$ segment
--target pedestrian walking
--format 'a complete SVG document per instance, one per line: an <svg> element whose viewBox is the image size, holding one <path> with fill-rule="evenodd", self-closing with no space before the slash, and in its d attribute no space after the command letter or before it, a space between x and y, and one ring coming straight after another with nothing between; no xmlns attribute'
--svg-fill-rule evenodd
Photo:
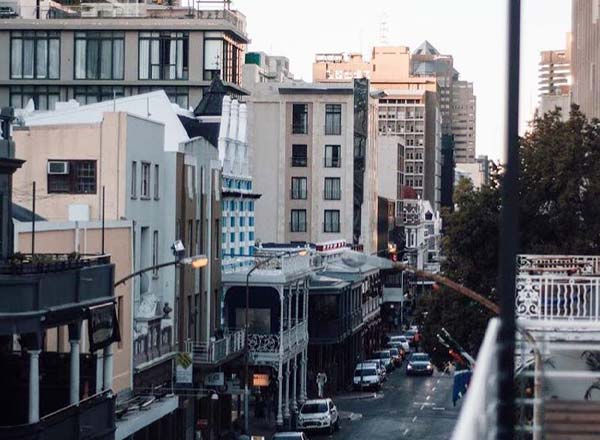
<svg viewBox="0 0 600 440"><path fill-rule="evenodd" d="M321 372L317 374L317 378L316 379L318 390L318 394L319 398L323 398L324 396L324 389L325 385L327 382L327 376L325 372Z"/></svg>

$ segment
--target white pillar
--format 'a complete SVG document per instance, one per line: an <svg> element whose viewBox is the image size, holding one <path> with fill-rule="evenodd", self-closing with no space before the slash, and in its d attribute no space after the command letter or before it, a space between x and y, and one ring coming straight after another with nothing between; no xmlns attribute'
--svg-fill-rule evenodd
<svg viewBox="0 0 600 440"><path fill-rule="evenodd" d="M39 420L39 357L41 350L28 350L30 360L29 377L29 405L28 420L30 424L37 423Z"/></svg>
<svg viewBox="0 0 600 440"><path fill-rule="evenodd" d="M219 158L223 165L226 159L227 147L227 139L229 127L231 100L230 96L225 96L223 99L221 120L220 127L218 142Z"/></svg>
<svg viewBox="0 0 600 440"><path fill-rule="evenodd" d="M293 365L292 388L292 395L291 408L292 412L296 413L298 409L297 400L298 400L297 389L297 356L294 356L293 361Z"/></svg>
<svg viewBox="0 0 600 440"><path fill-rule="evenodd" d="M279 383L278 390L278 401L277 426L283 426L282 399L283 375L283 342L284 310L284 306L285 292L283 287L279 287L278 290L280 302L280 310L279 347L278 374L278 379Z"/></svg>
<svg viewBox="0 0 600 440"><path fill-rule="evenodd" d="M301 367L300 378L300 402L303 403L307 400L306 384L307 364L307 351L305 348L302 353Z"/></svg>
<svg viewBox="0 0 600 440"><path fill-rule="evenodd" d="M113 367L113 363L112 344L104 348L104 380L103 379L104 385L104 390L108 390L112 389Z"/></svg>
<svg viewBox="0 0 600 440"><path fill-rule="evenodd" d="M283 424L282 400L282 389L283 385L282 366L283 368L281 361L279 362L278 377L278 404L277 417L276 422L278 426L282 426Z"/></svg>
<svg viewBox="0 0 600 440"><path fill-rule="evenodd" d="M78 405L79 401L80 391L80 350L79 339L70 339L70 405Z"/></svg>
<svg viewBox="0 0 600 440"><path fill-rule="evenodd" d="M288 290L288 322L289 336L290 346L291 344L291 335L292 315L292 307L293 299L292 301L293 291L291 284Z"/></svg>
<svg viewBox="0 0 600 440"><path fill-rule="evenodd" d="M284 413L284 417L289 420L290 414L290 385L289 381L290 377L290 362L289 359L286 363L285 386L285 398Z"/></svg>
<svg viewBox="0 0 600 440"><path fill-rule="evenodd" d="M103 353L100 349L96 353L96 394L102 392L103 388L103 378L104 380L103 373Z"/></svg>

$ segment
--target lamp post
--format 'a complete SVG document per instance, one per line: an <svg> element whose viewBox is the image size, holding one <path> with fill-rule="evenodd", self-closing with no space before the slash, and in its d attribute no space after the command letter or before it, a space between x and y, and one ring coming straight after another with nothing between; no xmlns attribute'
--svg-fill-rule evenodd
<svg viewBox="0 0 600 440"><path fill-rule="evenodd" d="M246 276L245 293L245 374L244 403L244 433L247 434L249 430L249 351L248 347L249 327L249 293L250 289L249 282L250 277L253 272L271 261L277 258L294 255L304 256L308 253L307 249L303 248L297 250L282 252L271 256L263 260L258 261L248 272ZM283 325L282 321L279 325Z"/></svg>
<svg viewBox="0 0 600 440"><path fill-rule="evenodd" d="M192 256L154 265L146 268L141 269L126 276L115 282L114 287L116 287L123 284L129 280L146 272L153 270L157 270L165 267L179 265L190 265L195 269L199 269L207 266L208 262L208 258L204 255L195 255L197 256Z"/></svg>

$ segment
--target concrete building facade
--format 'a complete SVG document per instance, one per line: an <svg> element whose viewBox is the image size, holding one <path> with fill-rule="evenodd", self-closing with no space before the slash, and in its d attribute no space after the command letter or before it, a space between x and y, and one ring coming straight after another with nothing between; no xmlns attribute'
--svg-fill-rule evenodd
<svg viewBox="0 0 600 440"><path fill-rule="evenodd" d="M16 108L26 107L31 99L36 110L53 110L58 102L74 99L82 105L140 94L159 89L164 90L172 101L184 108L196 105L213 78L219 75L232 94L241 95L245 93L241 88L243 57L248 39L245 32L245 19L242 14L231 10L197 11L196 16L101 18L4 19L0 20L0 59L8 61L0 64L0 105L11 105Z"/></svg>
<svg viewBox="0 0 600 440"><path fill-rule="evenodd" d="M589 118L600 117L600 84L598 71L600 64L600 53L598 49L600 42L600 3L596 0L573 0L571 17L572 23L571 63L572 73L572 97L573 103L578 104L585 115Z"/></svg>
<svg viewBox="0 0 600 440"><path fill-rule="evenodd" d="M460 80L455 80L453 84L452 91L453 96L452 101L452 114L451 131L454 141L454 158L456 163L471 163L475 161L476 151L476 98L474 94L472 82Z"/></svg>
<svg viewBox="0 0 600 440"><path fill-rule="evenodd" d="M570 112L572 78L571 73L571 35L570 32L567 36L566 50L560 50L542 51L540 55L539 72L539 114L542 115L557 108L559 108L564 119L568 118L569 110Z"/></svg>
<svg viewBox="0 0 600 440"><path fill-rule="evenodd" d="M375 149L376 105L368 96L368 82L363 80L353 84L322 84L300 83L288 84L265 83L252 85L252 95L249 101L249 124L251 128L249 142L254 148L253 165L257 192L263 194L256 204L256 239L265 242L322 242L345 238L348 243L362 244L366 250L374 250L376 238L377 153Z"/></svg>

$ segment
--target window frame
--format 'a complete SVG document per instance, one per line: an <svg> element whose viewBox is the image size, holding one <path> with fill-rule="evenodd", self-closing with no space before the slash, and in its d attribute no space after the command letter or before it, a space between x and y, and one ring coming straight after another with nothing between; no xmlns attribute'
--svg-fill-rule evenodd
<svg viewBox="0 0 600 440"><path fill-rule="evenodd" d="M159 179L160 173L160 169L159 164L155 164L154 167L154 182L153 184L154 200L159 200L160 198L160 177Z"/></svg>
<svg viewBox="0 0 600 440"><path fill-rule="evenodd" d="M326 144L324 154L324 168L341 168L341 145L337 144ZM335 161L333 153L335 151L337 151L337 158ZM331 157L328 157L328 151L331 151Z"/></svg>
<svg viewBox="0 0 600 440"><path fill-rule="evenodd" d="M292 134L299 135L304 135L308 134L309 128L309 118L308 113L309 115L308 103L292 103ZM303 119L302 123L297 123L295 116L296 112L296 108L300 107L304 107L304 111L299 114L304 115L302 119Z"/></svg>
<svg viewBox="0 0 600 440"><path fill-rule="evenodd" d="M98 174L97 161L95 160L48 159L46 164L51 161L64 161L69 163L69 174L48 174L46 167L47 185L47 194L67 194L90 195L96 195L98 191ZM82 191L78 189L81 183L79 179L83 177L79 175L80 167L87 164L93 164L93 177L85 176L82 178L93 179L93 191ZM59 190L55 188L56 183L51 183L52 180L59 181L59 176L66 176L63 179L66 184L66 190Z"/></svg>
<svg viewBox="0 0 600 440"><path fill-rule="evenodd" d="M141 161L140 188L140 199L147 200L151 198L151 163L149 162ZM147 170L147 180L146 191L144 191L145 170Z"/></svg>
<svg viewBox="0 0 600 440"><path fill-rule="evenodd" d="M137 199L137 161L132 161L131 163L130 174L130 195L131 199Z"/></svg>
<svg viewBox="0 0 600 440"><path fill-rule="evenodd" d="M323 231L326 233L338 233L341 231L340 210L334 209L325 209L324 212L324 227ZM332 221L332 216L337 213L337 223ZM328 213L330 217L329 222L327 221Z"/></svg>
<svg viewBox="0 0 600 440"><path fill-rule="evenodd" d="M292 144L291 153L291 167L298 168L304 168L308 167L308 144ZM302 162L302 157L297 157L294 153L294 149L304 147L305 153L304 157Z"/></svg>
<svg viewBox="0 0 600 440"><path fill-rule="evenodd" d="M185 31L140 31L138 34L138 64L137 68L138 72L138 80L145 81L185 81L189 80L189 63L190 57L189 32ZM165 41L169 41L169 46L174 40L175 44L175 64L162 64L160 63L165 51ZM142 43L148 40L148 52L147 77L142 77ZM181 51L182 63L181 76L178 76L177 70L178 48L177 41L183 41ZM158 41L158 64L152 62L152 41ZM164 74L168 69L169 73L172 67L175 72L174 78ZM158 67L158 77L153 76L153 67ZM171 48L169 47L169 54Z"/></svg>
<svg viewBox="0 0 600 440"><path fill-rule="evenodd" d="M337 136L341 135L342 131L342 104L336 104L333 103L329 104L325 104L325 135Z"/></svg>
<svg viewBox="0 0 600 440"><path fill-rule="evenodd" d="M293 200L307 200L308 188L308 182L307 177L299 176L292 176L291 179L290 198ZM299 184L299 188L294 184Z"/></svg>
<svg viewBox="0 0 600 440"><path fill-rule="evenodd" d="M126 56L125 33L121 31L74 31L73 58L73 78L76 80L90 81L121 80L125 80L125 64ZM97 71L95 77L88 77L88 41L95 41L98 45L97 60ZM102 70L102 41L111 41L110 54L110 78L102 78L101 74ZM78 42L85 41L84 62L84 77L77 77L77 50ZM115 44L119 40L122 44L122 62L120 75L115 75L115 62L114 64ZM80 36L85 33L87 36ZM94 34L97 36L89 36Z"/></svg>
<svg viewBox="0 0 600 440"><path fill-rule="evenodd" d="M39 79L55 81L61 79L61 35L59 31L47 30L49 31L24 30L22 31L11 31L9 37L10 41L9 48L9 78L20 80L32 80ZM27 40L33 41L33 59L32 63L33 75L30 77L25 77L24 72L24 65L25 45L23 42ZM38 76L38 58L37 54L39 41L46 41L46 76ZM20 58L21 72L21 76L14 76L13 67L13 49L15 40L21 40L21 49ZM50 42L53 40L58 42L58 51L56 71L56 77L50 75L51 70L50 67Z"/></svg>
<svg viewBox="0 0 600 440"><path fill-rule="evenodd" d="M332 201L341 200L341 177L324 177L324 192L323 194L324 200ZM337 193L335 184L337 181Z"/></svg>
<svg viewBox="0 0 600 440"><path fill-rule="evenodd" d="M307 209L292 209L290 215L290 233L307 233ZM300 220L300 213L303 213L304 217L304 221L302 223ZM296 222L294 222L294 218L296 215Z"/></svg>
<svg viewBox="0 0 600 440"><path fill-rule="evenodd" d="M24 108L28 103L23 101L25 96L33 99L36 110L55 110L52 108L61 98L60 88L58 85L54 86L38 85L12 85L8 87L9 97L9 104L15 108ZM44 97L46 102L45 108L40 107L40 97ZM18 98L21 103L17 106L15 102ZM51 102L51 97L55 98L55 102Z"/></svg>

